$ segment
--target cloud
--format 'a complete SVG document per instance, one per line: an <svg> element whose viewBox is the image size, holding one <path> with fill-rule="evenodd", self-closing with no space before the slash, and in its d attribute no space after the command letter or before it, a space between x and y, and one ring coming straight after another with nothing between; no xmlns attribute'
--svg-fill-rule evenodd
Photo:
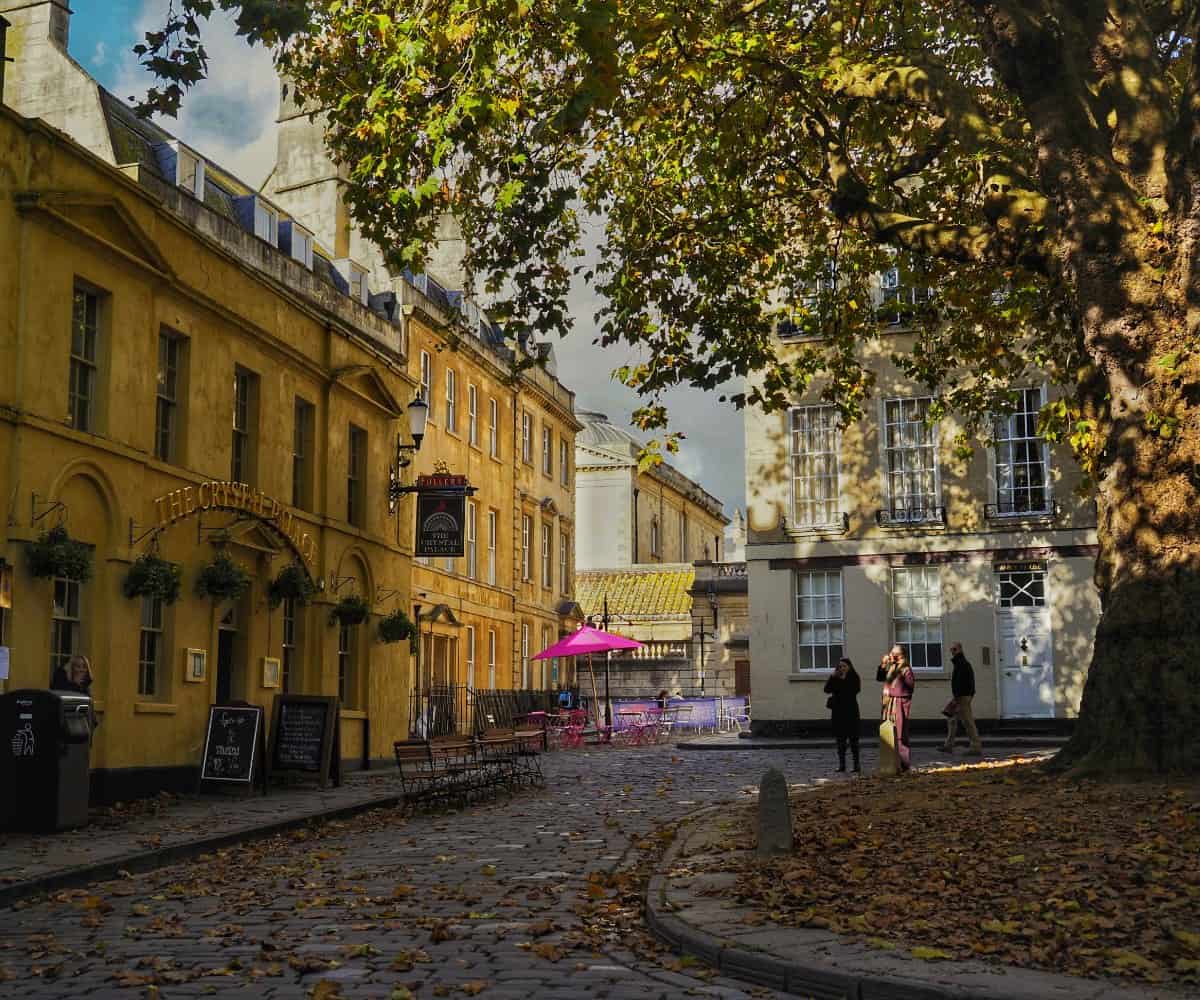
<svg viewBox="0 0 1200 1000"><path fill-rule="evenodd" d="M276 153L276 123L279 87L270 52L260 47L251 47L236 35L232 17L217 11L203 27L203 43L209 59L209 77L187 93L178 119L157 119L158 124L252 187L259 187L274 164ZM155 81L139 64L133 53L125 49L113 88L117 96L123 99L143 94ZM168 6L167 0L144 0L132 33L139 38L148 30L161 30Z"/></svg>
<svg viewBox="0 0 1200 1000"><path fill-rule="evenodd" d="M98 68L104 66L107 60L107 47L105 42L102 40L97 42L91 58L91 65Z"/></svg>

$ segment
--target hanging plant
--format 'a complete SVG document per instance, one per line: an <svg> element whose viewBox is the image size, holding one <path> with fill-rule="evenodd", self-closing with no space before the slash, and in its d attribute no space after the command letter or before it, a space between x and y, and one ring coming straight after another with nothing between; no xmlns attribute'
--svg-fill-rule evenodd
<svg viewBox="0 0 1200 1000"><path fill-rule="evenodd" d="M92 577L92 547L70 538L65 525L59 524L45 532L35 541L29 543L27 551L28 566L32 575L37 578L61 577L81 582L87 582Z"/></svg>
<svg viewBox="0 0 1200 1000"><path fill-rule="evenodd" d="M157 598L165 604L172 604L180 597L182 577L182 568L176 564L166 561L151 551L141 556L132 563L122 585L123 592L127 598L146 597Z"/></svg>
<svg viewBox="0 0 1200 1000"><path fill-rule="evenodd" d="M215 601L236 600L245 594L250 588L252 580L248 572L225 553L220 551L211 563L201 569L196 580L196 594L201 597L208 597Z"/></svg>
<svg viewBox="0 0 1200 1000"><path fill-rule="evenodd" d="M299 564L292 563L281 570L268 586L267 593L268 606L273 610L279 607L286 600L291 600L303 606L310 604L316 593L316 587L307 573Z"/></svg>
<svg viewBox="0 0 1200 1000"><path fill-rule="evenodd" d="M366 621L370 613L370 607L364 598L353 593L341 599L332 608L330 614L330 624L336 624L346 626L353 626L361 624Z"/></svg>
<svg viewBox="0 0 1200 1000"><path fill-rule="evenodd" d="M380 621L378 631L379 641L386 643L395 643L408 639L414 635L414 624L402 609L396 609Z"/></svg>

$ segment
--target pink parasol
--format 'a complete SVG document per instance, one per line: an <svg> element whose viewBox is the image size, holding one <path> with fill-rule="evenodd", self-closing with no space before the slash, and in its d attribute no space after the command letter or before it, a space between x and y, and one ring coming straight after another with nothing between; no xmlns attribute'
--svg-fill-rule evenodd
<svg viewBox="0 0 1200 1000"><path fill-rule="evenodd" d="M641 648L643 644L639 642L589 626L585 625L531 658L536 659L546 659L560 657L577 656L616 650Z"/></svg>

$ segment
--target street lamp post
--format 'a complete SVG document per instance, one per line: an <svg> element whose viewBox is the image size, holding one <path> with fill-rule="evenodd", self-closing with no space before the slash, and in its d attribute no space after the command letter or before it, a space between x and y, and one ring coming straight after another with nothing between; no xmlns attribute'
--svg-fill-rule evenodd
<svg viewBox="0 0 1200 1000"><path fill-rule="evenodd" d="M395 459L389 469L388 502L389 514L395 514L398 509L400 498L407 493L415 492L416 487L402 485L402 470L412 464L412 454L419 451L426 429L429 406L419 394L406 406L411 444L405 444L397 432ZM414 604L415 628L417 637L414 670L414 699L418 717L424 721L424 712L421 702L421 661L420 604ZM397 541L399 541L399 520L397 520ZM414 726L410 718L410 729Z"/></svg>

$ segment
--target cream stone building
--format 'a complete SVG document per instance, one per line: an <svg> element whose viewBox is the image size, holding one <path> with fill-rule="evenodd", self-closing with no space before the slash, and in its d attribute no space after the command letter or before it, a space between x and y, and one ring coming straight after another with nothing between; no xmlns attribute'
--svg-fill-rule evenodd
<svg viewBox="0 0 1200 1000"><path fill-rule="evenodd" d="M576 440L576 556L580 607L599 626L607 608L609 628L645 643L645 648L615 660L619 667L613 696L646 696L663 688L691 695L733 693L732 671L719 691L711 686L722 675L705 673L700 662L713 638L694 617L692 591L698 564L720 560L727 519L720 501L665 461L642 472L637 468L641 444L631 433L613 424L603 413L579 412L583 427Z"/></svg>
<svg viewBox="0 0 1200 1000"><path fill-rule="evenodd" d="M936 719L949 696L949 644L960 640L976 674L975 716L985 720L1067 718L1078 710L1100 608L1091 576L1096 549L1094 504L1076 493L1080 475L1068 450L1037 437L1037 412L1053 389L1034 380L1019 384L1017 412L997 419L994 447L978 441L972 458L956 458L952 444L960 425L951 417L929 424L930 392L907 381L888 358L911 349L913 335L894 317L864 360L879 379L866 419L842 428L835 410L820 400L820 384L783 413L746 409L747 543L755 731L797 730L827 721L823 683L840 655L851 657L865 683L860 705L866 720L877 710L874 676L881 654L895 641L907 649L917 675L914 718ZM878 304L906 293L894 272L882 281Z"/></svg>

